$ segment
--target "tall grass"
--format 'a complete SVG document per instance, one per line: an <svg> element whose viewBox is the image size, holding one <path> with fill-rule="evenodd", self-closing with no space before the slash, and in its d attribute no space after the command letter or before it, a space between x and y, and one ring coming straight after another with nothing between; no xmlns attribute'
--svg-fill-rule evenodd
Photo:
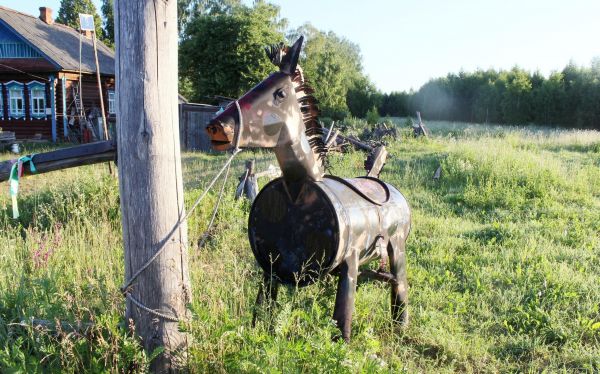
<svg viewBox="0 0 600 374"><path fill-rule="evenodd" d="M408 244L411 326L405 330L395 329L390 322L388 289L379 283L360 283L351 344L331 341L336 329L331 319L336 283L331 277L304 289L283 291L273 317L263 316L256 329L249 326L260 273L247 243L246 222L250 204L232 199L237 175L242 173L242 159L236 164L209 240L203 248L196 247L217 196L212 192L190 221L190 267L193 285L191 362L194 372L519 372L560 371L598 372L600 366L600 133L592 131L563 131L541 128L502 128L442 123L427 123L434 134L430 139L412 139L408 129L401 131L401 138L389 146L391 155L381 177L399 188L407 196L413 211L413 228ZM53 372L144 372L150 359L140 348L129 322L122 319L124 303L118 288L123 279L123 260L117 182L108 176L106 166L98 165L24 178L19 201L22 215L19 221L11 220L8 193L1 194L0 207L0 371ZM222 157L188 153L183 155L187 203L196 198ZM29 318L93 322L93 328L80 334L64 329L43 330L30 327ZM333 173L348 177L362 174L363 153L332 156ZM243 153L244 158L257 158L261 169L275 161L269 153ZM443 175L438 182L431 178L439 165ZM0 189L9 190L5 182Z"/></svg>

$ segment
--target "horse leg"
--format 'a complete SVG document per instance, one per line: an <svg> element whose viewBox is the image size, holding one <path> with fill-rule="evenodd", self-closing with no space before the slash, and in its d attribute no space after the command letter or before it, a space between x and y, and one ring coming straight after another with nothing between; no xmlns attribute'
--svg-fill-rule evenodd
<svg viewBox="0 0 600 374"><path fill-rule="evenodd" d="M391 283L391 310L393 322L394 321L401 324L404 326L408 325L408 287L406 267L405 241L401 239L396 241L396 248L392 244L392 239L388 244L387 248L390 264L390 271L396 282Z"/></svg>
<svg viewBox="0 0 600 374"><path fill-rule="evenodd" d="M336 322L338 327L341 331L343 339L347 342L350 340L352 316L354 305L357 281L358 273L358 252L354 250L353 252L339 267L340 271L336 296L333 318Z"/></svg>
<svg viewBox="0 0 600 374"><path fill-rule="evenodd" d="M274 305L277 299L279 284L276 280L265 273L263 276L263 280L260 285L255 304L254 313L253 311L252 327L254 327L257 319L258 311L262 305L266 302L266 310L269 316L271 313Z"/></svg>

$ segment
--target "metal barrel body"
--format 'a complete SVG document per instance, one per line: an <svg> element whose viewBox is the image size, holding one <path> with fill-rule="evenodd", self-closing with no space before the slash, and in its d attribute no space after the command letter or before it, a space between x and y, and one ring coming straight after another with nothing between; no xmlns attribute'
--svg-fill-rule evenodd
<svg viewBox="0 0 600 374"><path fill-rule="evenodd" d="M296 196L292 198L283 180L279 178L266 185L256 198L251 209L248 228L251 247L258 262L265 272L283 283L303 286L313 283L319 278L333 270L354 251L358 251L361 264L377 257L387 257L387 245L390 240L405 239L410 229L410 211L406 199L393 187L374 178L364 178L344 179L326 176L322 181L305 181Z"/></svg>

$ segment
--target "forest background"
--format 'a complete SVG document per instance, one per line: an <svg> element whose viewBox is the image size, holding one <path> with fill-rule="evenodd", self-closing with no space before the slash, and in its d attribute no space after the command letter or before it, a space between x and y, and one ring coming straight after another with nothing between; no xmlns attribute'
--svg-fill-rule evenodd
<svg viewBox="0 0 600 374"><path fill-rule="evenodd" d="M511 70L483 70L451 72L443 77L432 78L417 90L381 92L363 70L361 52L358 45L332 31L322 31L308 23L291 30L286 19L280 17L280 7L266 1L258 0L248 5L239 0L178 0L180 42L180 92L193 102L215 103L220 96L235 98L263 79L274 68L263 52L264 47L281 41L291 43L300 35L304 35L306 40L301 63L305 74L315 88L324 119L340 120L352 116L376 121L380 116L405 117L421 111L427 119L515 125L537 124L575 128L600 129L600 57L593 59L588 66L579 66L572 62L548 75L514 66ZM95 14L99 28L98 33L108 45L114 45L113 12L113 0L102 0L102 22L92 0L62 0L57 21L77 27L77 13L83 12Z"/></svg>

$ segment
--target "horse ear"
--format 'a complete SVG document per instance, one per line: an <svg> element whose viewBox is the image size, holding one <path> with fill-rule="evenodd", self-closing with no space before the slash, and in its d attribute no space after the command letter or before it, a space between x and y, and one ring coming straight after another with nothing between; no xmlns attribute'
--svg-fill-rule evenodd
<svg viewBox="0 0 600 374"><path fill-rule="evenodd" d="M300 36L293 46L290 47L288 51L285 55L280 66L280 71L288 75L292 75L295 73L299 58L304 38L303 36Z"/></svg>

